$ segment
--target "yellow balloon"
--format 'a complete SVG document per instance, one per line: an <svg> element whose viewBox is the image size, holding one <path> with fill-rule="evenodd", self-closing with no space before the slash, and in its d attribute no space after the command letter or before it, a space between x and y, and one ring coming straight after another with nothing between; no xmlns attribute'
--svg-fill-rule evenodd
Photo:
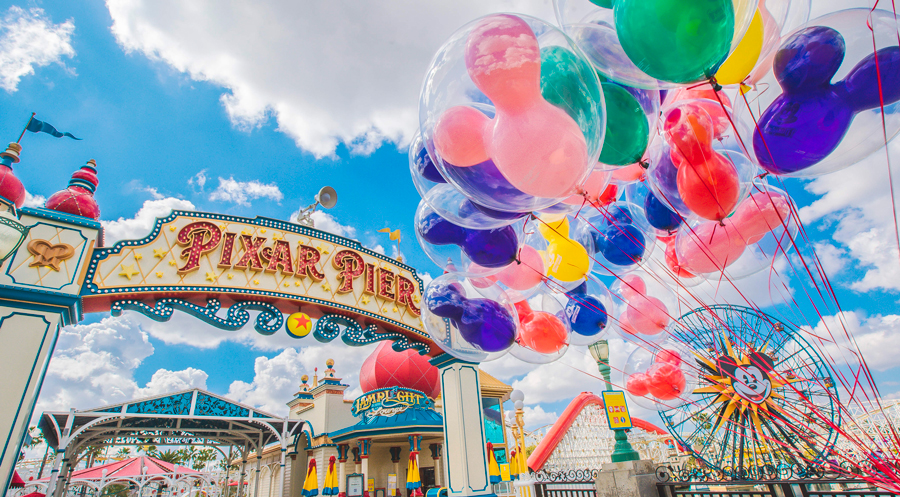
<svg viewBox="0 0 900 497"><path fill-rule="evenodd" d="M746 33L732 53L720 67L715 76L718 84L723 85L739 84L747 77L757 64L762 49L764 34L763 22L759 10L757 10Z"/></svg>
<svg viewBox="0 0 900 497"><path fill-rule="evenodd" d="M581 244L569 237L569 223L566 217L559 220L538 224L538 230L548 243L547 251L542 253L547 271L546 275L555 278L560 281L569 282L583 279L589 271L589 264L590 260L587 252Z"/></svg>

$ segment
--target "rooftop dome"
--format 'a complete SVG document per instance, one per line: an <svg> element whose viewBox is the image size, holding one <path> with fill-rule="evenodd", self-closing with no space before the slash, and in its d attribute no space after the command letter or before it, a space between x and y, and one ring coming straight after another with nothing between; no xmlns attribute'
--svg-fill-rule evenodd
<svg viewBox="0 0 900 497"><path fill-rule="evenodd" d="M57 211L99 220L100 214L99 206L93 196L99 182L97 176L96 163L92 158L87 164L73 174L67 188L52 195L46 202L46 208Z"/></svg>
<svg viewBox="0 0 900 497"><path fill-rule="evenodd" d="M436 398L440 393L439 371L429 363L429 357L420 355L417 350L411 349L400 352L394 352L389 341L382 341L375 350L364 362L360 371L360 385L364 393L381 388L387 388L397 386L421 391L430 398Z"/></svg>

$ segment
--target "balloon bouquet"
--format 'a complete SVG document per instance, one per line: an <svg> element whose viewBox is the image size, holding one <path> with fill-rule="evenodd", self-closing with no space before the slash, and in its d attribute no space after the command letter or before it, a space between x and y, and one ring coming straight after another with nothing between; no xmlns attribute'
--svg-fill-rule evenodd
<svg viewBox="0 0 900 497"><path fill-rule="evenodd" d="M708 280L738 279L766 270L789 253L798 230L797 208L786 191L767 183L771 176L812 177L855 164L880 148L900 131L900 54L892 15L852 8L808 22L810 0L554 0L559 29L539 19L513 14L491 14L460 28L437 52L425 77L419 105L420 130L410 147L410 172L421 198L415 221L417 237L426 254L445 272L424 290L423 319L427 332L446 353L477 363L510 354L532 364L558 360L571 345L586 345L615 333L636 347L626 366L622 383L633 400L648 408L666 409L688 401L698 369L691 352L672 340L670 331L679 316L677 291Z"/></svg>

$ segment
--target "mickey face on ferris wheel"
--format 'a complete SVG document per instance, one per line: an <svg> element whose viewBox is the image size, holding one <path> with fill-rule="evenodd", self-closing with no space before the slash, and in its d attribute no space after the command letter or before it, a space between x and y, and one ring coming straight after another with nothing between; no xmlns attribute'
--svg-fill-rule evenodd
<svg viewBox="0 0 900 497"><path fill-rule="evenodd" d="M774 361L770 356L764 353L760 353L753 351L747 357L748 363L739 365L734 358L729 356L720 356L716 362L721 375L731 378L734 391L743 398L755 404L761 404L768 398L772 390L772 384L769 376L774 368Z"/></svg>

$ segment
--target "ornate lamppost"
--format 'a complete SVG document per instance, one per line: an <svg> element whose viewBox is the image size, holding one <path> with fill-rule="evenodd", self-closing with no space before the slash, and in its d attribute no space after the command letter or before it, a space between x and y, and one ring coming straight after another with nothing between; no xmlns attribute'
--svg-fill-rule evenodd
<svg viewBox="0 0 900 497"><path fill-rule="evenodd" d="M605 391L613 391L610 377L609 354L609 348L608 341L604 339L591 344L588 348L597 365L599 370L605 381ZM620 462L640 460L640 455L633 448L628 440L626 430L614 430L614 437L615 441L614 448L611 458L611 462Z"/></svg>
<svg viewBox="0 0 900 497"><path fill-rule="evenodd" d="M518 466L515 471L520 475L514 486L521 489L521 497L530 497L532 494L532 489L533 481L527 467L527 459L524 438L525 433L524 422L524 393L520 390L514 390L510 395L510 400L514 402L515 412L515 422L511 424L511 430L517 446L517 456L516 461Z"/></svg>

